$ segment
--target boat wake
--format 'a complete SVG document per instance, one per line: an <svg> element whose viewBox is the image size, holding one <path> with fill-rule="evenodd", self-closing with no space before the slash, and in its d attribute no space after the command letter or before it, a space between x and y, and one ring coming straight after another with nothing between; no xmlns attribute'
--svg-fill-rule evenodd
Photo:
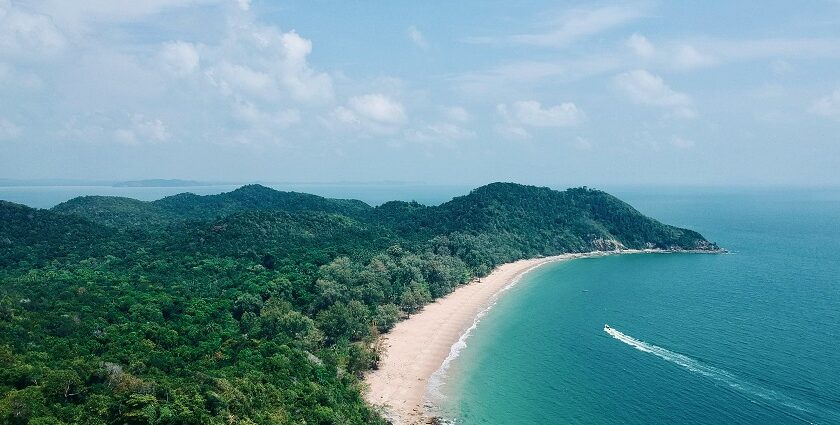
<svg viewBox="0 0 840 425"><path fill-rule="evenodd" d="M605 324L604 332L616 339L640 351L645 352L682 367L692 372L703 376L725 385L741 394L754 403L763 405L797 420L807 423L819 423L805 417L811 417L817 415L822 418L839 418L838 412L830 411L791 397L784 394L744 380L725 370L709 365L685 355L637 339L627 335Z"/></svg>

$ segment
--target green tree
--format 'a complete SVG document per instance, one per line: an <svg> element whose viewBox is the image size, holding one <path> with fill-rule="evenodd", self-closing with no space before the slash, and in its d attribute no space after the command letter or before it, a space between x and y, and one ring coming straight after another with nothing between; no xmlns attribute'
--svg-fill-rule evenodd
<svg viewBox="0 0 840 425"><path fill-rule="evenodd" d="M358 301L354 300L346 304L339 302L334 304L318 314L317 321L320 329L322 329L330 342L335 342L344 339L351 341L356 341L360 340L369 334L370 326L369 313L367 307Z"/></svg>

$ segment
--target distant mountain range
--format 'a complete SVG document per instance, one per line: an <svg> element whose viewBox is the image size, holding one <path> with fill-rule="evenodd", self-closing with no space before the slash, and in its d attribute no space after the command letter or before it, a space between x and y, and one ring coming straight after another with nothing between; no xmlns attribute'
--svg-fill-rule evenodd
<svg viewBox="0 0 840 425"><path fill-rule="evenodd" d="M203 181L176 179L147 179L122 181L76 179L16 179L0 178L0 187L21 187L34 186L38 187L49 186L91 186L114 187L191 187L228 185L233 186L247 184L241 181L237 182L225 181ZM332 185L336 186L347 185L382 185L389 186L412 185L424 185L424 182L401 181L391 180L383 180L381 181L290 181L272 181L259 183L270 185Z"/></svg>

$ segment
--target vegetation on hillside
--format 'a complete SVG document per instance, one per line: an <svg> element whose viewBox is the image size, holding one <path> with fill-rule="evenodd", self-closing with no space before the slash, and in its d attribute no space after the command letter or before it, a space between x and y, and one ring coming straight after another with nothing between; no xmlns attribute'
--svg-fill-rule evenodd
<svg viewBox="0 0 840 425"><path fill-rule="evenodd" d="M329 424L384 423L361 398L361 373L376 366L379 353L377 334L388 331L397 321L501 263L525 257L612 248L717 249L695 232L660 224L604 192L582 188L561 191L496 182L436 207L396 201L374 208L359 201L326 199L312 195L275 191L255 184L214 196L178 195L151 202L109 197L80 197L45 211L0 201L0 424Z"/></svg>

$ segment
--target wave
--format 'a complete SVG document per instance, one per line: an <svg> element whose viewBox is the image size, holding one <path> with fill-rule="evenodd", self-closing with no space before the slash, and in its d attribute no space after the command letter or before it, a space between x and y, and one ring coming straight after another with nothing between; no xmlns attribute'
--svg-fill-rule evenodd
<svg viewBox="0 0 840 425"><path fill-rule="evenodd" d="M450 347L450 352L444 360L441 365L430 377L427 385L426 396L426 407L428 411L438 406L445 397L442 390L448 370L451 364L460 354L463 349L467 347L467 340L485 315L497 304L499 299L502 294L517 285L526 274L535 269L546 264L562 260L564 258L557 258L559 259L542 262L532 266L522 271L518 274L507 284L496 292L491 298L487 306L476 315L471 325L460 335L458 340ZM445 424L454 423L454 421L439 417L438 420ZM571 256L568 258L579 258L576 256Z"/></svg>
<svg viewBox="0 0 840 425"><path fill-rule="evenodd" d="M747 381L738 377L732 373L717 367L709 365L701 361L656 345L639 340L606 325L604 331L616 339L640 351L645 352L682 367L692 372L726 385L730 388L737 391L753 403L760 404L805 423L817 423L805 417L816 416L835 420L840 417L840 413L821 408L801 400L795 399L785 394Z"/></svg>

